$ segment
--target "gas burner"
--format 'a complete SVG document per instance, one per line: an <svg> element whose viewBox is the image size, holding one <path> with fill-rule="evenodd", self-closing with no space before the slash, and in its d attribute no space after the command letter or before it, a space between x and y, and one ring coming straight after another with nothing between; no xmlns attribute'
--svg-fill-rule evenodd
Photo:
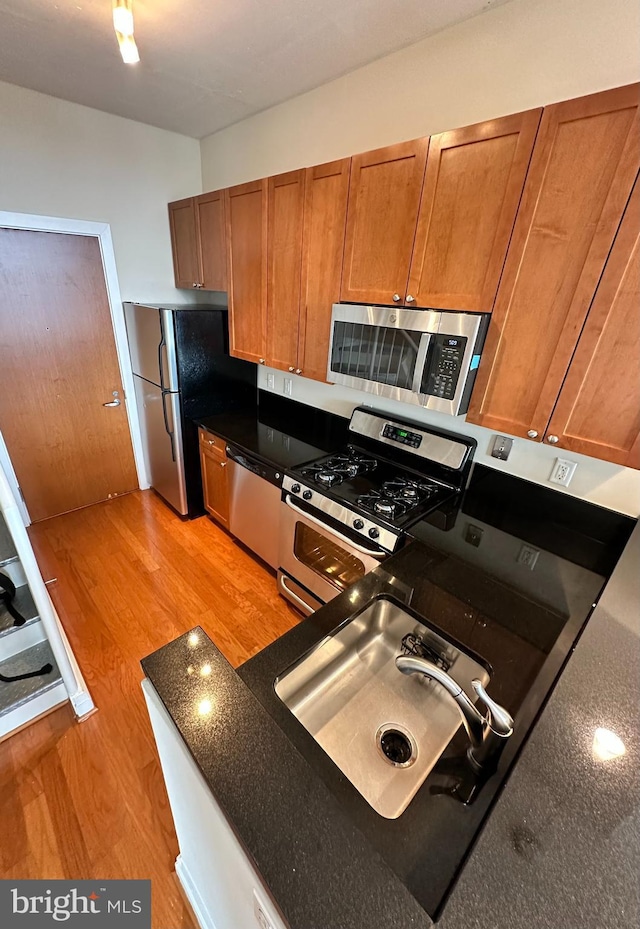
<svg viewBox="0 0 640 929"><path fill-rule="evenodd" d="M337 484L342 483L343 477L335 471L323 470L316 473L314 477L315 481L320 484L331 487Z"/></svg>
<svg viewBox="0 0 640 929"><path fill-rule="evenodd" d="M350 446L345 453L335 455L322 463L323 468L329 470L336 471L340 474L350 478L375 470L377 463L375 459L368 458L362 455Z"/></svg>
<svg viewBox="0 0 640 929"><path fill-rule="evenodd" d="M436 492L437 488L434 484L421 482L402 477L398 477L394 479L386 482L380 487L380 493L384 496L390 497L394 499L400 499L410 504L416 504L426 499L431 496Z"/></svg>
<svg viewBox="0 0 640 929"><path fill-rule="evenodd" d="M374 501L373 506L374 512L382 516L393 519L403 515L410 507L401 501L382 497Z"/></svg>

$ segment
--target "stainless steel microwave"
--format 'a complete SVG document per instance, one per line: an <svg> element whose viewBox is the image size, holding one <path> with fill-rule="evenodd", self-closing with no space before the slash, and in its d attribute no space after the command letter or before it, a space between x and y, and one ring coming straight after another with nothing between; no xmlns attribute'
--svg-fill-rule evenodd
<svg viewBox="0 0 640 929"><path fill-rule="evenodd" d="M490 318L489 314L407 309L391 307L335 304L332 309L331 338L327 374L327 381L454 415L464 414L467 410Z"/></svg>

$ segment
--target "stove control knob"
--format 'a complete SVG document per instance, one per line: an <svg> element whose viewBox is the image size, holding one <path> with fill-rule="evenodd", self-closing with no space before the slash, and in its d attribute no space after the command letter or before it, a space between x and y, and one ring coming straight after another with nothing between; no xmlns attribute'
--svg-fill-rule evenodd
<svg viewBox="0 0 640 929"><path fill-rule="evenodd" d="M375 528L371 528L370 530L369 528L369 533L370 538L375 539L379 537L379 530Z"/></svg>
<svg viewBox="0 0 640 929"><path fill-rule="evenodd" d="M291 486L291 492L295 494L297 494L300 492L301 488L299 484L297 483L296 483Z"/></svg>
<svg viewBox="0 0 640 929"><path fill-rule="evenodd" d="M353 523L353 527L357 530L362 530L364 527L364 521L361 519L355 519Z"/></svg>
<svg viewBox="0 0 640 929"><path fill-rule="evenodd" d="M311 499L313 495L311 491L309 490L305 490L302 495L303 499L307 500Z"/></svg>

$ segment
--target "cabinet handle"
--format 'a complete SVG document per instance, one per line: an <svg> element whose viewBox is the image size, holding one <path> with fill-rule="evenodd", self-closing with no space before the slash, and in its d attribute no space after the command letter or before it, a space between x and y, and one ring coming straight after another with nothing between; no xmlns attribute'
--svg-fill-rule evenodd
<svg viewBox="0 0 640 929"><path fill-rule="evenodd" d="M533 439L537 437L539 433L535 430L532 429L527 432L528 437Z"/></svg>
<svg viewBox="0 0 640 929"><path fill-rule="evenodd" d="M294 366L289 366L288 370L290 371L288 372L294 372L295 369Z"/></svg>
<svg viewBox="0 0 640 929"><path fill-rule="evenodd" d="M406 299L406 303L410 303L415 302L415 299L411 294L407 294Z"/></svg>
<svg viewBox="0 0 640 929"><path fill-rule="evenodd" d="M555 435L548 435L547 437L547 441L552 444L557 444L559 440L559 437Z"/></svg>
<svg viewBox="0 0 640 929"><path fill-rule="evenodd" d="M401 298L399 294L395 293L392 297L393 302L397 302L396 303L400 302Z"/></svg>
<svg viewBox="0 0 640 929"><path fill-rule="evenodd" d="M302 373L302 369L297 368L295 371L295 372L297 375L301 375Z"/></svg>
<svg viewBox="0 0 640 929"><path fill-rule="evenodd" d="M264 358L260 358L259 361L260 364L265 364L265 360Z"/></svg>

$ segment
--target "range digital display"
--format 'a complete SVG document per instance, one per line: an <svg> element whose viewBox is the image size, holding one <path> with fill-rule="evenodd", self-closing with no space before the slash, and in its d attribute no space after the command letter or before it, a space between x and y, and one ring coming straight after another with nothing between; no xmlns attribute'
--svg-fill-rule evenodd
<svg viewBox="0 0 640 929"><path fill-rule="evenodd" d="M414 448L418 448L422 440L421 434L414 433L388 423L386 423L382 431L382 436L404 445L408 445Z"/></svg>

